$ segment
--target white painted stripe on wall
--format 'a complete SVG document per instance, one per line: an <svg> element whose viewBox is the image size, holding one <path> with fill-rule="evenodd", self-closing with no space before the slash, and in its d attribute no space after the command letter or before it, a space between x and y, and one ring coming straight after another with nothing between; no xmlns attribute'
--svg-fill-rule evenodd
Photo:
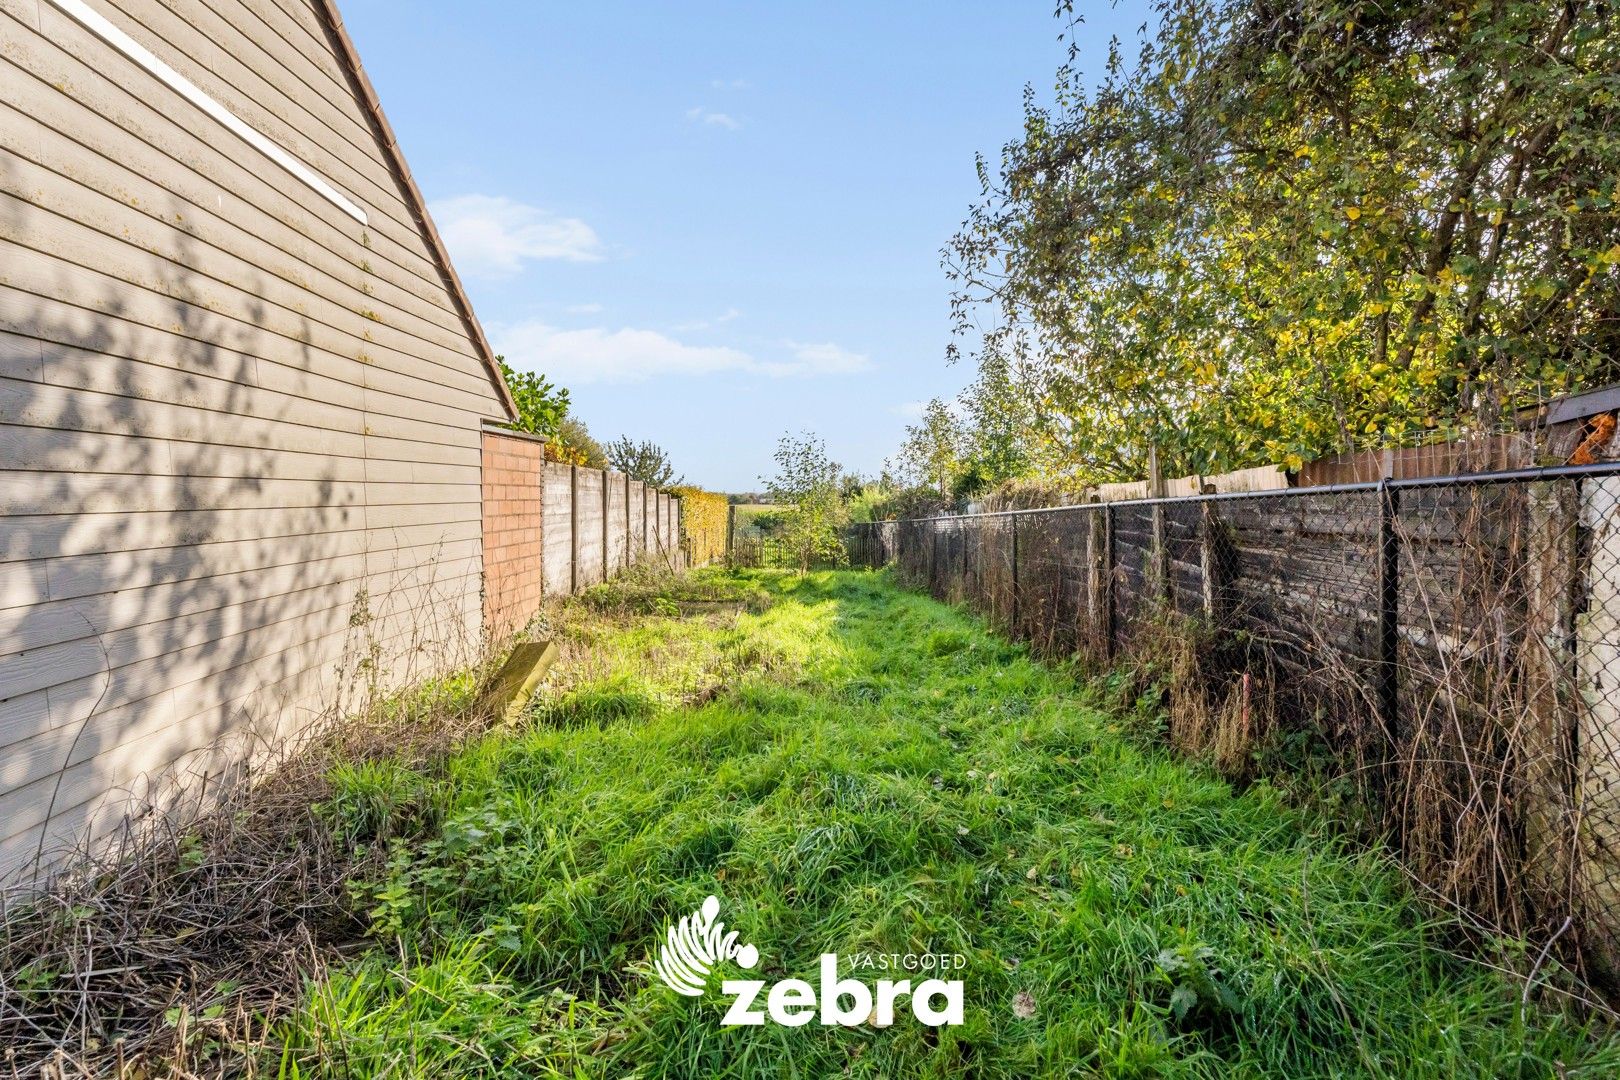
<svg viewBox="0 0 1620 1080"><path fill-rule="evenodd" d="M106 19L81 0L48 0L56 7L132 60L214 119L363 225L368 221L366 212L310 168L244 121Z"/></svg>

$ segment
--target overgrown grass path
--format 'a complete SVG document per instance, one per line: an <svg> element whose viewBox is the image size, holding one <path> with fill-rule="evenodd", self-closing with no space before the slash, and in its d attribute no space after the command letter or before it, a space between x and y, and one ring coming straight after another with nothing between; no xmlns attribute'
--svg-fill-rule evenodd
<svg viewBox="0 0 1620 1080"><path fill-rule="evenodd" d="M560 624L570 648L559 681L519 730L482 739L431 776L383 766L343 770L329 814L360 843L393 845L392 873L367 887L378 943L352 970L315 989L288 1033L286 1075L710 1077L1353 1076L1536 1077L1620 1075L1620 1046L1543 1005L1521 1015L1519 986L1445 952L1395 870L1259 785L1242 792L1153 748L1144 720L1105 711L1097 694L990 635L970 616L897 589L884 574L854 573L700 578L748 600L747 611L678 611L672 598L653 598L649 614L610 614L576 603ZM759 979L816 978L820 954L964 954L965 1024L927 1028L903 1008L892 1027L722 1027L722 996L681 997L660 984L649 964L668 923L719 895L723 920L760 950Z"/></svg>

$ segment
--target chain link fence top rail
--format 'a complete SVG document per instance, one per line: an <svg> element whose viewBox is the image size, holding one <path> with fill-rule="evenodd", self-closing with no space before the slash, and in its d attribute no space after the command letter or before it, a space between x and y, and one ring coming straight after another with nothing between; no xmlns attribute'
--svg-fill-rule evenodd
<svg viewBox="0 0 1620 1080"><path fill-rule="evenodd" d="M973 609L1041 654L1126 664L1149 662L1166 675L1171 742L1239 777L1251 770L1258 750L1296 731L1317 735L1366 797L1418 886L1480 929L1557 945L1594 982L1620 986L1620 559L1620 463L1114 503L856 525L847 534L852 565L895 568L904 583Z"/></svg>

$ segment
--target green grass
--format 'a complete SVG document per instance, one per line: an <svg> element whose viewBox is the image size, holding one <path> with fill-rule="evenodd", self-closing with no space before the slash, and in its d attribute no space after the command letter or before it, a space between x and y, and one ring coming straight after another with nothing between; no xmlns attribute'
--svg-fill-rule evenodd
<svg viewBox="0 0 1620 1080"><path fill-rule="evenodd" d="M769 597L740 614L609 616L577 604L562 624L580 658L557 674L566 689L535 702L530 726L469 745L435 778L387 768L341 771L328 815L355 842L392 844L391 872L364 888L378 940L371 953L319 986L284 1032L283 1076L829 1077L1234 1076L1610 1077L1620 1071L1620 1043L1542 1005L1521 1016L1518 986L1453 955L1385 858L1351 848L1262 783L1240 793L1152 747L1143 718L1109 713L1096 693L987 633L976 619L895 588L884 574L707 575L702 587ZM649 962L665 927L716 892L724 920L761 951L761 978L814 977L820 953L964 953L965 1025L927 1029L903 1011L891 1028L723 1028L721 997L681 998L655 980Z"/></svg>

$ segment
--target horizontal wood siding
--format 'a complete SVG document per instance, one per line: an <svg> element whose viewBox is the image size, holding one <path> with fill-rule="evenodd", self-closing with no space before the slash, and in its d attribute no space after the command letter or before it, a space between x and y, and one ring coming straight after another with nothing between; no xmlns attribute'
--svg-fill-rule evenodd
<svg viewBox="0 0 1620 1080"><path fill-rule="evenodd" d="M136 798L195 790L175 777L216 776L235 767L249 738L284 735L353 703L375 677L396 686L471 658L482 629L482 421L506 417L478 346L332 37L311 0L91 0L98 12L366 209L364 227L44 0L0 0L0 599L0 873L86 828L116 825Z"/></svg>

